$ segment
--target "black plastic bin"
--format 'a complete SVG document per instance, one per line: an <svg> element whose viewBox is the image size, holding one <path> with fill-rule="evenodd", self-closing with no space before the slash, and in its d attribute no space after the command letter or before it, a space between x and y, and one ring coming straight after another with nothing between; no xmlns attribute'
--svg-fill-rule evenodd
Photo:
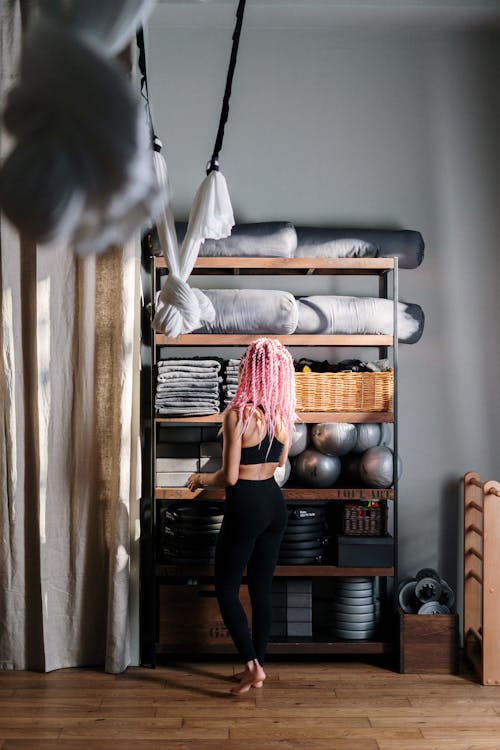
<svg viewBox="0 0 500 750"><path fill-rule="evenodd" d="M369 536L355 536L339 535L337 538L337 565L340 567L391 567L394 563L394 538L390 535L386 535L377 537Z"/></svg>

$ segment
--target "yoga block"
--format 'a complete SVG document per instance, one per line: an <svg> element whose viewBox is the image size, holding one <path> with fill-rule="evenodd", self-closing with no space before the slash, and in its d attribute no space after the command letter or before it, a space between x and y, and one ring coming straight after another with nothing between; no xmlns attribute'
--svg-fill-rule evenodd
<svg viewBox="0 0 500 750"><path fill-rule="evenodd" d="M185 487L189 476L193 472L157 472L156 477L156 487Z"/></svg>
<svg viewBox="0 0 500 750"><path fill-rule="evenodd" d="M280 637L278 636L287 637L287 626L285 621L273 621L271 625L270 636L273 637Z"/></svg>
<svg viewBox="0 0 500 750"><path fill-rule="evenodd" d="M289 608L300 607L300 608L312 606L312 596L310 593L304 594L297 594L292 592L288 594L287 600L287 604Z"/></svg>
<svg viewBox="0 0 500 750"><path fill-rule="evenodd" d="M293 593L298 594L312 594L312 579L301 579L286 579L286 586L287 594Z"/></svg>
<svg viewBox="0 0 500 750"><path fill-rule="evenodd" d="M286 607L274 607L273 605L272 610L272 621L275 622L286 622Z"/></svg>
<svg viewBox="0 0 500 750"><path fill-rule="evenodd" d="M303 623L312 621L312 607L293 607L287 606L287 623Z"/></svg>
<svg viewBox="0 0 500 750"><path fill-rule="evenodd" d="M425 673L454 674L458 672L458 614L429 615L407 614L400 610L399 615L400 637L400 672L412 674Z"/></svg>
<svg viewBox="0 0 500 750"><path fill-rule="evenodd" d="M308 622L287 622L287 635L294 637L312 637L312 622L310 621Z"/></svg>
<svg viewBox="0 0 500 750"><path fill-rule="evenodd" d="M202 428L198 427L169 427L160 425L158 432L160 442L183 443L192 443L199 444L202 439ZM198 449L195 454L198 455Z"/></svg>
<svg viewBox="0 0 500 750"><path fill-rule="evenodd" d="M177 444L175 443L158 443L156 447L156 452L157 458L199 458L199 445L194 443Z"/></svg>
<svg viewBox="0 0 500 750"><path fill-rule="evenodd" d="M219 436L219 427L201 427L201 441L206 442L212 442L221 441L221 436Z"/></svg>
<svg viewBox="0 0 500 750"><path fill-rule="evenodd" d="M157 472L199 472L199 459L195 458L156 458L156 468Z"/></svg>
<svg viewBox="0 0 500 750"><path fill-rule="evenodd" d="M199 448L199 455L203 458L207 457L212 458L222 458L222 444L219 442L215 442L201 442Z"/></svg>
<svg viewBox="0 0 500 750"><path fill-rule="evenodd" d="M222 466L222 461L218 458L202 457L199 462L199 466L200 466L199 470L203 472L214 472L219 470Z"/></svg>

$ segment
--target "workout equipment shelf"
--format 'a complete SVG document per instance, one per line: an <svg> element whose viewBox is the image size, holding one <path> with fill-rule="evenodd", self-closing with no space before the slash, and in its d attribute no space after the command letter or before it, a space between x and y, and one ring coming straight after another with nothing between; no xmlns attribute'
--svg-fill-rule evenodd
<svg viewBox="0 0 500 750"><path fill-rule="evenodd" d="M287 275L310 275L317 274L340 275L380 275L394 270L394 258L289 258L239 257L198 257L192 272L197 275L209 274L226 275ZM166 264L163 257L155 257L155 268L166 270Z"/></svg>
<svg viewBox="0 0 500 750"><path fill-rule="evenodd" d="M337 641L330 639L314 638L307 639L285 639L278 641L269 641L267 653L271 655L288 655L292 653L308 655L331 654L347 655L352 654L392 654L393 646L390 641L351 640ZM198 644L192 646L168 645L160 643L156 647L156 654L161 655L190 655L194 653L200 655L221 654L236 654L233 646L226 644L208 645L203 646Z"/></svg>
<svg viewBox="0 0 500 750"><path fill-rule="evenodd" d="M289 501L294 500L302 501L317 500L339 500L343 501L358 500L394 500L394 492L393 488L383 489L361 488L329 488L325 489L284 487L282 490L285 500ZM225 490L221 488L206 489L192 492L185 487L155 487L155 500L193 500L197 499L216 500L225 500Z"/></svg>
<svg viewBox="0 0 500 750"><path fill-rule="evenodd" d="M302 422L315 424L320 422L361 423L367 423L380 422L390 423L394 422L394 416L392 412L299 412L298 415ZM155 417L155 422L159 423L178 424L183 424L187 423L194 424L198 423L205 424L218 424L222 423L222 414L218 413L205 416L181 417Z"/></svg>
<svg viewBox="0 0 500 750"><path fill-rule="evenodd" d="M224 500L224 489L208 488L194 494L184 487L156 487L155 464L157 440L161 427L221 426L222 414L186 417L160 416L154 409L154 380L155 366L161 357L184 356L182 349L189 347L198 355L209 356L211 351L220 355L222 347L245 349L259 334L214 334L192 333L173 338L151 330L155 296L161 285L161 277L168 273L164 258L150 255L143 265L144 303L144 367L142 373L143 391L143 495L141 503L141 656L143 663L154 664L156 655L235 653L233 647L222 639L205 645L195 642L191 650L181 641L186 640L184 622L180 624L182 637L161 637L161 617L168 617L168 608L159 609L160 588L184 584L189 578L213 586L214 566L158 563L155 553L158 519L162 501ZM296 347L316 347L376 348L379 359L388 358L391 349L394 374L394 398L391 412L303 412L298 414L300 422L308 424L327 422L360 424L392 423L392 448L397 455L398 400L397 396L398 368L397 306L398 300L398 258L304 258L202 257L197 259L192 274L200 276L219 276L218 285L223 286L225 277L241 277L241 287L248 286L242 277L275 276L370 276L378 287L378 298L393 299L393 327L390 335L355 334L269 335L292 349ZM269 654L391 654L394 650L394 635L389 625L371 640L338 640L313 628L313 638L278 638L269 643ZM284 499L290 502L369 501L390 501L390 512L397 539L398 481L394 475L393 486L387 489L361 488L315 488L283 487ZM363 576L380 579L382 596L388 606L387 579L397 579L397 544L395 544L394 565L389 567L340 567L333 565L279 565L274 574L282 579L315 579L318 590L331 578Z"/></svg>
<svg viewBox="0 0 500 750"><path fill-rule="evenodd" d="M278 565L275 570L275 576L291 578L304 577L310 578L315 577L348 577L352 576L381 577L390 577L394 575L394 567L339 567L331 565ZM157 577L174 578L209 578L214 576L214 565L208 565L204 566L194 565L156 564L156 573Z"/></svg>
<svg viewBox="0 0 500 750"><path fill-rule="evenodd" d="M268 334L260 334L272 339L277 339L286 346L305 346L309 347L316 346L361 347L385 347L393 345L393 336L384 334ZM259 334L212 334L198 333L185 334L172 338L160 333L155 333L155 342L157 346L237 346L245 348L256 339Z"/></svg>

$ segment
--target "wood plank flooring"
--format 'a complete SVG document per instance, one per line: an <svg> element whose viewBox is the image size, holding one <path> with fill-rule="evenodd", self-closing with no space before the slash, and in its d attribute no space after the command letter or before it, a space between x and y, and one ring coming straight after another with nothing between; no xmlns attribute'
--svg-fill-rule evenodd
<svg viewBox="0 0 500 750"><path fill-rule="evenodd" d="M471 676L425 675L403 675L373 664L336 660L317 662L270 662L265 687L238 697L230 696L232 662L167 663L154 669L131 668L121 675L108 675L97 669L69 669L46 673L0 671L0 750L207 750L353 750L500 750L500 687L482 687Z"/></svg>

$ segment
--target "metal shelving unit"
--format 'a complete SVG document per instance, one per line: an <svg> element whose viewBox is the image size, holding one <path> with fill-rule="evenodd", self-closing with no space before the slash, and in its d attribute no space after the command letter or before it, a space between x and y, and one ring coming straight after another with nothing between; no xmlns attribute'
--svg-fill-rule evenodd
<svg viewBox="0 0 500 750"><path fill-rule="evenodd" d="M141 505L141 660L154 665L156 655L186 652L186 647L157 642L157 595L159 583L192 579L210 580L213 575L213 567L164 565L155 561L155 537L156 517L159 501L200 499L219 500L224 498L224 489L208 489L192 493L185 488L155 487L156 430L162 424L173 426L218 425L221 421L221 414L204 417L169 418L157 417L154 412L153 375L160 346L197 347L245 346L255 339L255 335L235 335L187 334L173 340L151 331L152 305L159 282L159 274L166 272L164 258L153 257L143 260L143 279L144 299L142 404L143 494ZM359 423L373 422L393 424L393 455L398 456L398 336L397 331L398 267L397 258L337 259L297 258L211 258L198 258L193 273L198 275L367 275L379 277L379 296L388 299L391 290L394 308L394 327L392 335L298 335L275 336L288 346L377 347L380 357L387 357L390 348L394 372L393 410L389 412L300 413L300 418L307 423L329 421ZM281 577L310 577L365 576L397 579L397 527L398 493L397 463L395 459L393 485L390 489L355 488L351 487L320 489L293 487L283 487L285 500L330 501L355 500L387 500L393 508L394 548L394 566L343 568L330 565L278 566L275 575ZM270 644L269 652L285 654L300 653L358 653L362 654L389 653L395 641L390 633L387 639L372 641L335 641L330 638L302 639L283 639ZM221 643L216 650L207 647L206 653L225 653L228 648ZM196 646L197 654L204 651ZM392 288L388 283L392 275Z"/></svg>

